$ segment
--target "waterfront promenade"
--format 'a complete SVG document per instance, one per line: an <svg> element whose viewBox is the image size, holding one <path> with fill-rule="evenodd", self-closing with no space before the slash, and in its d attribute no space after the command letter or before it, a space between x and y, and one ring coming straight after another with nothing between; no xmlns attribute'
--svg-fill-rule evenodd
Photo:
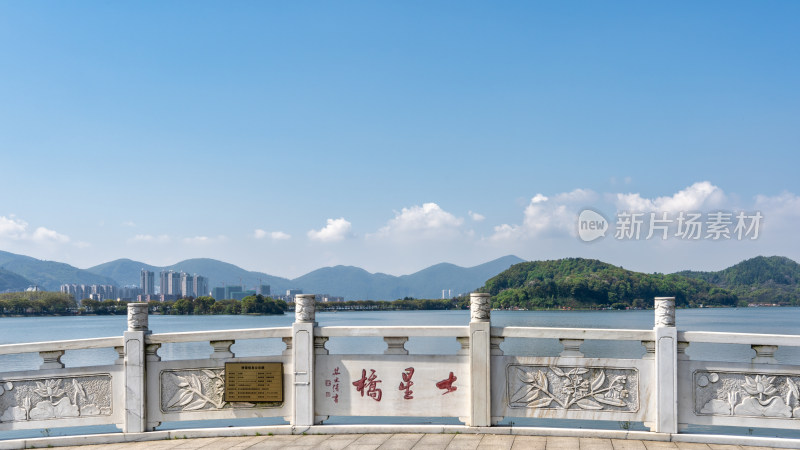
<svg viewBox="0 0 800 450"><path fill-rule="evenodd" d="M482 434L345 434L323 435L292 435L221 437L135 442L117 444L85 445L60 448L79 450L107 449L122 450L224 449L241 450L273 449L366 450L495 450L655 450L669 449L684 450L766 450L774 447L637 440L567 437Z"/></svg>

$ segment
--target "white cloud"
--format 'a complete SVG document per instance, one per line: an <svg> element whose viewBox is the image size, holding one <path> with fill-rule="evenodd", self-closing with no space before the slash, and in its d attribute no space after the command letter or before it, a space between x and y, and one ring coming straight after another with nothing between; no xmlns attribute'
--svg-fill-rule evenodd
<svg viewBox="0 0 800 450"><path fill-rule="evenodd" d="M494 234L489 238L493 240L505 240L517 238L527 238L545 235L562 234L566 235L575 234L575 225L579 207L584 206L597 198L597 194L593 191L586 189L577 189L568 192L556 194L552 199L540 193L536 194L530 201L523 213L523 221L522 225L502 224L494 227Z"/></svg>
<svg viewBox="0 0 800 450"><path fill-rule="evenodd" d="M0 216L0 239L4 240L23 241L33 242L37 244L64 244L70 242L70 238L65 235L44 227L38 227L31 233L27 232L29 224L25 221L17 218L13 215L8 217Z"/></svg>
<svg viewBox="0 0 800 450"><path fill-rule="evenodd" d="M274 231L270 233L270 237L274 240L289 240L292 236L288 234L281 231Z"/></svg>
<svg viewBox="0 0 800 450"><path fill-rule="evenodd" d="M319 230L309 230L307 234L310 239L322 242L335 242L343 240L350 235L351 223L346 220L343 217L338 219L327 219L327 225Z"/></svg>
<svg viewBox="0 0 800 450"><path fill-rule="evenodd" d="M254 237L257 239L263 239L269 236L273 240L287 240L291 238L291 235L288 234L281 231L268 232L264 230L260 229L256 229L254 232Z"/></svg>
<svg viewBox="0 0 800 450"><path fill-rule="evenodd" d="M792 238L800 220L800 197L790 192L785 192L776 196L768 196L758 195L755 200L754 209L762 213L763 219L763 226L767 229L772 229L785 228L792 233Z"/></svg>
<svg viewBox="0 0 800 450"><path fill-rule="evenodd" d="M167 243L171 241L171 238L167 235L161 235L155 236L148 234L136 234L133 238L129 239L129 242L148 242L163 243Z"/></svg>
<svg viewBox="0 0 800 450"><path fill-rule="evenodd" d="M479 213L471 211L469 211L468 214L473 221L478 222L485 220L485 216Z"/></svg>
<svg viewBox="0 0 800 450"><path fill-rule="evenodd" d="M70 238L53 230L48 229L43 227L38 227L31 236L31 240L40 243L66 243L70 241Z"/></svg>
<svg viewBox="0 0 800 450"><path fill-rule="evenodd" d="M724 192L718 187L707 181L695 183L671 196L664 196L651 199L642 197L639 193L617 194L615 202L618 210L626 211L655 212L668 212L673 213L681 211L697 211L721 207L726 198Z"/></svg>
<svg viewBox="0 0 800 450"><path fill-rule="evenodd" d="M443 210L437 203L425 203L421 206L415 205L408 208L404 208L399 212L383 227L378 230L376 236L392 236L401 235L415 237L429 237L440 236L444 234L455 234L463 223L463 219Z"/></svg>
<svg viewBox="0 0 800 450"><path fill-rule="evenodd" d="M596 200L598 196L595 192L589 189L582 189L578 188L570 192L562 193L555 195L553 199L557 202L562 203L587 203L592 202Z"/></svg>
<svg viewBox="0 0 800 450"><path fill-rule="evenodd" d="M123 226L130 227L134 227L136 226L135 222L131 221L126 221L122 223Z"/></svg>
<svg viewBox="0 0 800 450"><path fill-rule="evenodd" d="M0 238L15 240L21 240L26 238L26 231L28 224L24 221L16 218L12 214L10 217L0 216Z"/></svg>
<svg viewBox="0 0 800 450"><path fill-rule="evenodd" d="M227 241L227 237L223 235L220 235L215 237L201 236L188 237L181 239L185 244L194 245L203 245L217 243Z"/></svg>

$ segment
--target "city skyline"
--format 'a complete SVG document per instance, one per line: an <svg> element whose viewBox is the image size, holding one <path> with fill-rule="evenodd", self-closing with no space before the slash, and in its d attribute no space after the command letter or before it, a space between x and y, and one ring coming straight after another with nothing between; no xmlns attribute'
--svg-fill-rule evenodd
<svg viewBox="0 0 800 450"><path fill-rule="evenodd" d="M791 57L800 32L795 23L800 5L793 2L649 5L627 2L608 4L380 4L246 5L194 4L40 5L21 3L0 3L4 83L0 84L0 129L4 174L0 179L0 249L86 268L124 257L160 267L205 256L289 279L325 266L348 265L395 275L409 274L442 261L468 267L511 254L530 260L582 257L598 259L637 271L716 270L757 255L781 255L800 261L800 245L794 231L800 216L800 182L795 174L800 158L800 61ZM701 213L706 227L717 210L731 214L730 232L737 226L736 214L761 215L757 237L684 239L676 236L679 214ZM649 238L646 222L640 239L615 239L617 215L627 211L671 219L668 239ZM606 236L587 243L579 239L577 218L587 208L600 214L611 226Z"/></svg>

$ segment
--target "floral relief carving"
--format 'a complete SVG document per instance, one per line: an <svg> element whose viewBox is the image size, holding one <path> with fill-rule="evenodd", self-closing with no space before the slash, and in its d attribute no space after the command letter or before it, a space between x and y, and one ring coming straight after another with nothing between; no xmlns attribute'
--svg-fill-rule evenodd
<svg viewBox="0 0 800 450"><path fill-rule="evenodd" d="M111 376L104 375L38 379L0 382L0 422L10 422L84 417L93 416L110 415L112 410L111 391Z"/></svg>
<svg viewBox="0 0 800 450"><path fill-rule="evenodd" d="M224 369L210 368L212 369L194 369L162 371L161 375L162 393L162 403L161 408L163 412L195 411L206 410L216 410L226 408L247 408L257 406L253 403L243 402L228 402L224 401L225 382L224 377Z"/></svg>
<svg viewBox="0 0 800 450"><path fill-rule="evenodd" d="M571 367L520 365L508 365L507 370L507 378L509 397L509 406L529 408L551 408L569 410L601 410L630 412L638 410L638 372L633 369Z"/></svg>
<svg viewBox="0 0 800 450"><path fill-rule="evenodd" d="M717 415L755 417L800 418L800 392L797 381L790 375L771 375L744 373L696 372L694 376L695 384L695 397L696 413L704 415Z"/></svg>

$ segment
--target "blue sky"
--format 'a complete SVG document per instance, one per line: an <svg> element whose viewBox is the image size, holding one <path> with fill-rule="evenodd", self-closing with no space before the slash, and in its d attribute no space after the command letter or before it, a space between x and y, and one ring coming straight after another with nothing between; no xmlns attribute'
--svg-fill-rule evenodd
<svg viewBox="0 0 800 450"><path fill-rule="evenodd" d="M795 223L800 219L800 155L800 5L796 2L686 2L657 4L636 2L236 2L18 2L0 2L0 249L87 267L124 256L160 266L193 257L211 257L280 276L296 276L324 265L347 264L394 274L409 273L442 261L471 266L509 253L532 260L582 255L640 270L717 269L759 254L778 254L800 259ZM715 242L625 242L608 237L588 245L575 237L577 213L586 206L600 211L613 223L616 211L645 204L646 211L762 211L765 220L758 240Z"/></svg>

